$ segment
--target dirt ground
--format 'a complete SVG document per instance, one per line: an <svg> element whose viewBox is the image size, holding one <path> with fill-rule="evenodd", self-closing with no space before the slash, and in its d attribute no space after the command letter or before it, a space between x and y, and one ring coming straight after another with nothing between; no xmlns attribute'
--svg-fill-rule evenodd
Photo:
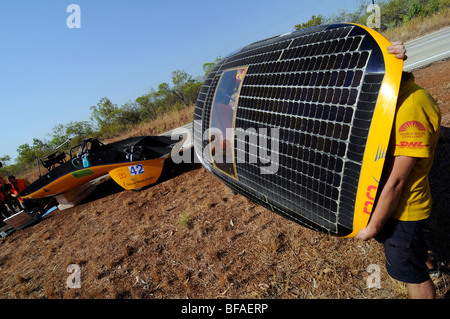
<svg viewBox="0 0 450 319"><path fill-rule="evenodd" d="M111 180L99 185L95 192L74 208L53 212L37 224L16 232L0 240L0 299L52 299L56 298L111 299L139 298L144 299L203 298L220 299L224 298L329 299L341 298L362 299L408 298L405 287L389 277L385 270L383 248L374 240L363 242L358 240L337 238L314 232L285 219L253 203L240 195L233 195L228 188L198 164L182 164L167 172L157 184L137 192L123 190ZM450 164L447 157L450 150L450 61L441 61L414 72L418 83L427 89L441 106L443 131L436 155L435 165L430 176L435 203L428 227L427 237L437 262L448 269L450 258L450 217L447 212ZM445 270L442 276L434 279L438 298L449 298L450 276ZM75 281L70 267L78 267L79 281Z"/></svg>

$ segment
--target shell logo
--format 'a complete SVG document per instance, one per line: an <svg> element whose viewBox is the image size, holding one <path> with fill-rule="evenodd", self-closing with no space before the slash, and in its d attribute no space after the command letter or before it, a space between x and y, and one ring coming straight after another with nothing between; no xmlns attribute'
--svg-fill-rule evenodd
<svg viewBox="0 0 450 319"><path fill-rule="evenodd" d="M414 128L418 130L419 131L426 131L426 129L424 125L421 122L417 121L408 121L401 125L399 129L399 132L404 132L412 128Z"/></svg>

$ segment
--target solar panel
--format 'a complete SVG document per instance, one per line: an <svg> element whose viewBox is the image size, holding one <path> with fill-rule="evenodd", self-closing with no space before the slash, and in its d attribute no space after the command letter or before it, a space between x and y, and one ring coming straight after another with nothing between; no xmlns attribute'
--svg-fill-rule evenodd
<svg viewBox="0 0 450 319"><path fill-rule="evenodd" d="M385 157L394 115L403 62L387 54L388 41L371 29L353 24L334 24L314 27L256 42L234 53L217 63L202 87L194 112L194 145L197 156L205 167L232 189L275 212L311 229L338 236L353 237L361 227L365 227L372 211Z"/></svg>

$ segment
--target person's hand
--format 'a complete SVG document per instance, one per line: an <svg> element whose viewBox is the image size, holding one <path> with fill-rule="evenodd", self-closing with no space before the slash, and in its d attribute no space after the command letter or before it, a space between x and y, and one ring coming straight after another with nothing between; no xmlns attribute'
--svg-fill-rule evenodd
<svg viewBox="0 0 450 319"><path fill-rule="evenodd" d="M392 42L391 47L390 45L387 49L389 54L395 54L395 57L399 59L405 60L407 59L406 50L405 46L404 46L403 42L399 41L394 41L396 42Z"/></svg>
<svg viewBox="0 0 450 319"><path fill-rule="evenodd" d="M369 227L364 227L366 228L362 228L358 233L355 238L358 239L360 239L366 241L376 236L377 232L373 230L373 229Z"/></svg>

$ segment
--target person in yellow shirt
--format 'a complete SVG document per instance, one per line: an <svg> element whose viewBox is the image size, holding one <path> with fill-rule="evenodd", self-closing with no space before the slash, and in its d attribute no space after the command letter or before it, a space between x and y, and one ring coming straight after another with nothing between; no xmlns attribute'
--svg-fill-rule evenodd
<svg viewBox="0 0 450 319"><path fill-rule="evenodd" d="M430 216L432 201L428 177L433 162L434 152L439 138L441 117L438 105L428 92L416 84L413 73L404 72L402 78L392 133L386 161L381 182L382 189L377 198L377 202L368 225L360 231L356 237L363 240L374 238L384 244L386 260L386 268L390 276L395 279L406 283L410 298L435 298L435 287L429 276L429 271L427 265L428 252L423 234L423 230L426 220Z"/></svg>

